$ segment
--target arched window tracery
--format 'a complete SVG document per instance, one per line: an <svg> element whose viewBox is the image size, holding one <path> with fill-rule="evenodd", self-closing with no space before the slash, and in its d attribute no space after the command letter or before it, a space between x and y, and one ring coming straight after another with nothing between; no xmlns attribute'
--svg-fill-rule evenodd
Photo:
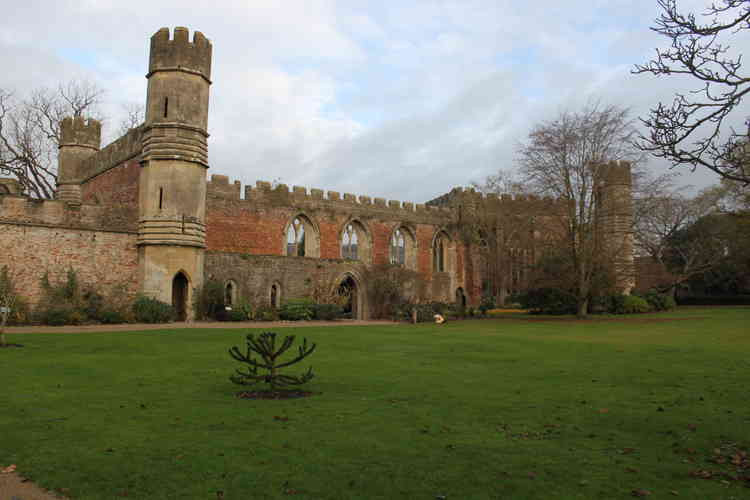
<svg viewBox="0 0 750 500"><path fill-rule="evenodd" d="M439 233L435 239L433 246L433 272L446 272L446 252L447 242L444 233Z"/></svg>
<svg viewBox="0 0 750 500"><path fill-rule="evenodd" d="M406 264L406 240L400 227L393 232L391 239L391 264L401 265L402 266Z"/></svg>
<svg viewBox="0 0 750 500"><path fill-rule="evenodd" d="M359 238L354 223L350 223L345 226L342 236L342 243L341 247L342 259L358 260L359 256Z"/></svg>
<svg viewBox="0 0 750 500"><path fill-rule="evenodd" d="M306 256L305 239L305 227L303 222L299 217L295 217L287 230L287 243L286 256Z"/></svg>

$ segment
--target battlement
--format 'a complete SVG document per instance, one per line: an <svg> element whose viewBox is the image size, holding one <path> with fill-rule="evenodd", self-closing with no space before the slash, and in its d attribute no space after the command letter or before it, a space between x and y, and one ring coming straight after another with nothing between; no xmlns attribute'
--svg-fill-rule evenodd
<svg viewBox="0 0 750 500"><path fill-rule="evenodd" d="M472 207L477 208L482 207L493 212L517 214L524 213L531 215L551 214L565 209L566 201L562 199L556 199L552 197L541 197L531 194L519 194L515 195L509 194L482 193L473 188L455 187L448 193L427 202L427 205L447 207L453 207L462 206L466 208Z"/></svg>
<svg viewBox="0 0 750 500"><path fill-rule="evenodd" d="M262 181L257 181L255 186L245 186L244 193L244 201L241 197L242 187L240 181L230 182L227 176L214 174L207 184L207 193L209 197L250 203L276 200L295 204L316 203L322 203L343 210L349 210L355 207L390 212L397 214L429 214L443 217L448 216L452 213L451 208L447 207L413 203L355 194L335 191L326 191L314 188L310 189L302 186L294 186L290 187L286 184L280 184L273 186L270 182Z"/></svg>
<svg viewBox="0 0 750 500"><path fill-rule="evenodd" d="M24 196L10 195L0 197L0 224L10 224L31 225L77 229L83 229L122 232L135 232L135 226L132 220L121 210L99 205L69 204L61 200L42 200L30 198Z"/></svg>
<svg viewBox="0 0 750 500"><path fill-rule="evenodd" d="M199 31L194 31L192 43L189 39L189 30L184 27L174 27L174 37L170 39L170 29L165 27L155 33L151 38L149 68L148 78L157 71L174 70L179 70L198 74L210 81L211 69L212 46L209 40Z"/></svg>
<svg viewBox="0 0 750 500"><path fill-rule="evenodd" d="M66 117L60 123L60 147L69 146L87 146L98 151L101 141L101 123L93 119L86 119L80 116L74 117Z"/></svg>
<svg viewBox="0 0 750 500"><path fill-rule="evenodd" d="M142 141L144 126L142 125L131 129L124 135L114 141L96 153L82 160L78 169L77 181L81 182L85 182L123 163L140 155L142 150Z"/></svg>
<svg viewBox="0 0 750 500"><path fill-rule="evenodd" d="M628 161L613 161L607 163L606 176L605 183L609 185L626 185L630 186L632 184L631 165Z"/></svg>

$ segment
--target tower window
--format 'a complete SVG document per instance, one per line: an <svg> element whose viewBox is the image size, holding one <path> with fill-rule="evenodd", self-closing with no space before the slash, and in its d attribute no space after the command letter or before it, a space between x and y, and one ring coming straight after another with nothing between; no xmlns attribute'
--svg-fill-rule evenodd
<svg viewBox="0 0 750 500"><path fill-rule="evenodd" d="M163 208L163 188L160 187L159 190L159 202L158 206L160 210Z"/></svg>
<svg viewBox="0 0 750 500"><path fill-rule="evenodd" d="M167 97L165 97L164 104L164 118L167 118L168 116L168 112L169 98Z"/></svg>

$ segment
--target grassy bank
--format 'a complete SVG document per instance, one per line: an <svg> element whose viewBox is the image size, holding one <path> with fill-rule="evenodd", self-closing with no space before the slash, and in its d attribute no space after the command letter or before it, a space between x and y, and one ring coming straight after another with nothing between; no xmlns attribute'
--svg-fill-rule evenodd
<svg viewBox="0 0 750 500"><path fill-rule="evenodd" d="M505 319L417 325L284 329L281 334L295 333L318 343L318 351L306 360L318 375L306 388L320 394L300 400L256 401L232 397L240 388L227 379L237 364L228 357L227 348L243 344L243 333L236 330L178 330L80 335L10 334L8 339L26 347L0 350L0 465L17 464L20 472L46 488L66 488L65 495L79 499L161 498L232 499L261 498L477 498L629 498L637 490L648 490L653 498L720 498L746 498L750 491L743 483L714 473L729 471L733 454L750 445L747 381L750 370L750 308L691 308L670 313L590 321ZM700 471L712 472L711 480L692 477ZM717 451L731 462L716 465Z"/></svg>

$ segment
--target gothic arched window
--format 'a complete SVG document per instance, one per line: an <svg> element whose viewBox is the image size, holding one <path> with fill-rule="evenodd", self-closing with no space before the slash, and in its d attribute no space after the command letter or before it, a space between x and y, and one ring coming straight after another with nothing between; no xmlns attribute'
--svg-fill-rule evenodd
<svg viewBox="0 0 750 500"><path fill-rule="evenodd" d="M342 235L342 241L341 250L342 258L346 259L357 260L358 258L358 242L359 238L356 230L353 224L349 222L346 226Z"/></svg>
<svg viewBox="0 0 750 500"><path fill-rule="evenodd" d="M287 232L287 243L286 256L305 256L305 230L303 222L297 216L293 221L289 226Z"/></svg>
<svg viewBox="0 0 750 500"><path fill-rule="evenodd" d="M445 272L445 255L446 245L445 238L443 234L439 234L435 239L433 247L433 272Z"/></svg>
<svg viewBox="0 0 750 500"><path fill-rule="evenodd" d="M232 307L236 302L236 292L237 294L236 286L234 282L230 280L226 283L225 287L224 300L224 305L228 307Z"/></svg>
<svg viewBox="0 0 750 500"><path fill-rule="evenodd" d="M403 234L400 228L393 233L391 240L391 263L398 265L405 265L406 259L406 242Z"/></svg>

